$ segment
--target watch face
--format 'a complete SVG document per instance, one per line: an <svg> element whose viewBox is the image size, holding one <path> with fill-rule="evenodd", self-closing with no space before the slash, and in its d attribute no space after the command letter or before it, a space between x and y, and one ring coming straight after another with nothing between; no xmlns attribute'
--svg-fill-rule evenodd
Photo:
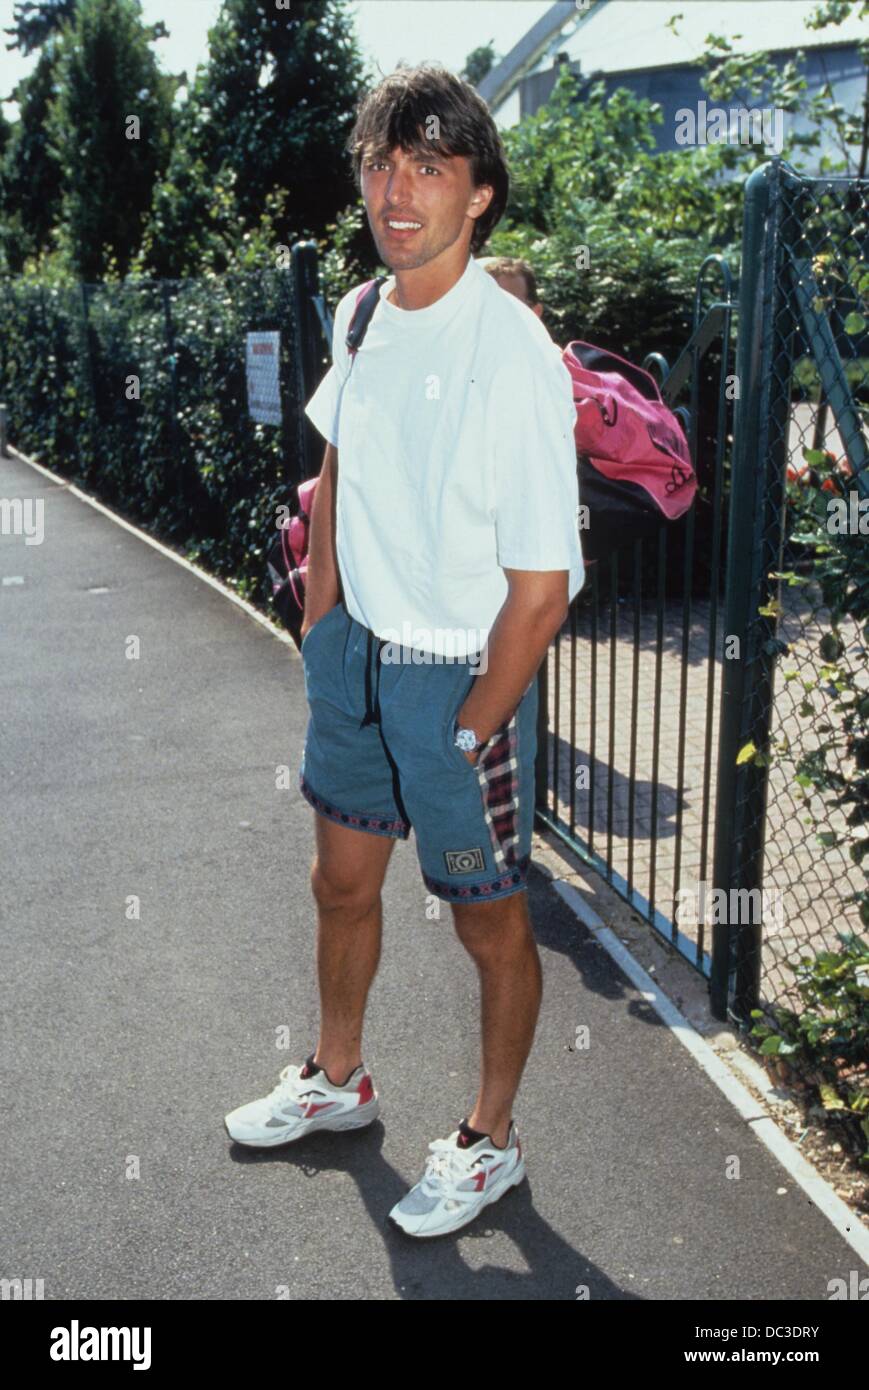
<svg viewBox="0 0 869 1390"><path fill-rule="evenodd" d="M456 735L455 741L462 751L473 751L477 746L477 740L476 736L472 730L464 729L459 729Z"/></svg>

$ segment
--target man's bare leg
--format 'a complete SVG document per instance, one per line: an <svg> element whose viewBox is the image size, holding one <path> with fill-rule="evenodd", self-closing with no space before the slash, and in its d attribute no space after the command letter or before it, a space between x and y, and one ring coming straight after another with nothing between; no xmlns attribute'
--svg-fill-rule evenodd
<svg viewBox="0 0 869 1390"><path fill-rule="evenodd" d="M314 1058L332 1083L341 1085L361 1062L361 1043L363 1020L368 993L379 963L382 925L381 889L395 839L345 827L315 813L317 853L311 869L311 884L317 906L318 924L316 956L321 1006L320 1036Z"/></svg>
<svg viewBox="0 0 869 1390"><path fill-rule="evenodd" d="M475 1107L467 1120L472 1128L490 1135L495 1144L503 1147L507 1140L513 1104L533 1040L542 997L542 970L528 911L526 890L488 903L452 905L457 934L477 965L481 986L482 1040L482 1063L481 1082Z"/></svg>

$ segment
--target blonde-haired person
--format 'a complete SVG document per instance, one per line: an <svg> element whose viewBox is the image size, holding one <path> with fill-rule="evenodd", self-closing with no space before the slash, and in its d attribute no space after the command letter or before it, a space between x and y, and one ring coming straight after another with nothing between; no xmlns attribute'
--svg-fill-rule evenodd
<svg viewBox="0 0 869 1390"><path fill-rule="evenodd" d="M505 256L490 256L477 259L479 265L493 277L501 288L512 294L525 303L538 318L542 318L543 307L537 292L536 278L530 265L523 258Z"/></svg>
<svg viewBox="0 0 869 1390"><path fill-rule="evenodd" d="M529 308L541 322L541 326L546 327L542 320L543 306L538 294L536 278L530 264L522 258L505 256L490 256L477 258L477 264L489 274L503 290L517 298ZM555 352L562 358L562 350L553 340L552 345Z"/></svg>

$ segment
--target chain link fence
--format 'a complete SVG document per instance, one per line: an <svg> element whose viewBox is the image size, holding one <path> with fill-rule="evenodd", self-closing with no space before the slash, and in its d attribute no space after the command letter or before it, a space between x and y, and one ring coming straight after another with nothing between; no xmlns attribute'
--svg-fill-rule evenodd
<svg viewBox="0 0 869 1390"><path fill-rule="evenodd" d="M869 644L869 522L839 534L834 517L849 516L869 494L869 326L867 322L869 181L840 178L804 179L778 159L748 179L737 365L742 395L737 413L733 489L740 502L740 522L731 529L726 632L736 642L732 660L725 661L715 883L763 893L762 920L717 929L718 988L727 981L732 1016L746 1022L754 1008L771 1021L783 1010L805 1018L826 1002L829 1021L842 1008L865 1035L868 994L841 955L851 932L861 952L869 952L867 880L863 856L869 844L869 761L867 675Z"/></svg>

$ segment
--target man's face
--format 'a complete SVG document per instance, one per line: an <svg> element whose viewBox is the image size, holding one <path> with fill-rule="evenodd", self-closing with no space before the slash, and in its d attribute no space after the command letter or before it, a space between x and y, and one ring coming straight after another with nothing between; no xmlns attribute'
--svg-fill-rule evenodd
<svg viewBox="0 0 869 1390"><path fill-rule="evenodd" d="M454 246L467 253L476 217L483 214L494 191L488 184L475 189L472 181L470 160L463 156L445 157L437 151L437 142L431 141L419 152L409 154L397 146L386 156L373 156L366 150L361 163L361 187L371 228L382 262L392 270L407 270L423 266ZM389 221L421 223L419 230L406 231L390 228Z"/></svg>

